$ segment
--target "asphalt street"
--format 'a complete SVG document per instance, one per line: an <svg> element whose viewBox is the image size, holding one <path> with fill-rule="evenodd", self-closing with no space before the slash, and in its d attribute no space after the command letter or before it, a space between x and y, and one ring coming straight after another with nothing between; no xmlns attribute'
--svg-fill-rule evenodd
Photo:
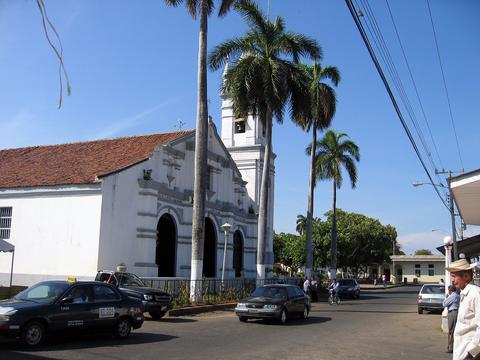
<svg viewBox="0 0 480 360"><path fill-rule="evenodd" d="M409 359L436 360L451 359L451 355L445 353L446 339L440 328L441 318L439 314L417 314L416 295L420 287L403 287L385 290L381 289L363 292L360 300L347 300L338 305L331 306L324 302L315 304L308 320L292 320L286 325L256 321L241 323L232 312L220 312L189 317L168 317L159 321L147 320L141 329L134 331L128 340L122 341L114 339L107 335L51 338L39 348L34 350L26 349L11 341L0 340L0 360L24 360L71 359L107 360L192 359L373 359Z"/></svg>

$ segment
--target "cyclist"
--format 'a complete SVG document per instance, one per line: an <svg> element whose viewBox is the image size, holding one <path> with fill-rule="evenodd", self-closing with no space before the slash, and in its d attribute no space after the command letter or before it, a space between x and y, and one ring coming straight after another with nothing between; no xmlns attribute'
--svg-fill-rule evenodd
<svg viewBox="0 0 480 360"><path fill-rule="evenodd" d="M331 295L333 298L333 302L338 302L339 300L338 292L340 284L339 283L335 278L330 285L329 287L329 291Z"/></svg>

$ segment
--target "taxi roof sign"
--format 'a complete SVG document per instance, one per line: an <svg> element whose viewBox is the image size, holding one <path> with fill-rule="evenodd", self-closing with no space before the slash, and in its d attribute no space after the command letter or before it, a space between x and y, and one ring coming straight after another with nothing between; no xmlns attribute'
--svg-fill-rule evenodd
<svg viewBox="0 0 480 360"><path fill-rule="evenodd" d="M73 276L69 276L67 279L67 283L68 282L72 283L77 282L77 278Z"/></svg>

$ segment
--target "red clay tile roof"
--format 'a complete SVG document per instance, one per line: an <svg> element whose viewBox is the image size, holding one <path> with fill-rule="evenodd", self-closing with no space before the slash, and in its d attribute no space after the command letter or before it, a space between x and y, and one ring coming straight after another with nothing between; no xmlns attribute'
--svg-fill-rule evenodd
<svg viewBox="0 0 480 360"><path fill-rule="evenodd" d="M100 182L97 177L120 170L149 158L155 149L159 146L193 133L193 130L182 131L141 136L136 136L107 140L103 140L66 144L0 150L0 188L12 188L78 184L91 184Z"/></svg>

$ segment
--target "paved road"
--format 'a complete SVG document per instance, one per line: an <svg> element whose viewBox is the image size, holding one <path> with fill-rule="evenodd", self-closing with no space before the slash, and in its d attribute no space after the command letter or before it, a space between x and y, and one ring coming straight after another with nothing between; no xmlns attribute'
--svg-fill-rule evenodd
<svg viewBox="0 0 480 360"><path fill-rule="evenodd" d="M440 314L417 315L415 299L419 287L408 287L364 292L360 300L348 300L337 306L320 303L315 304L308 321L294 320L284 326L256 321L241 324L231 312L221 312L193 317L167 318L161 321L147 321L141 329L134 332L127 341L119 341L107 336L89 336L80 338L60 338L50 340L38 350L26 350L11 342L0 342L0 359L11 360L21 359L30 360L65 359L114 360L185 359L357 359L410 359L434 360L451 359L444 351L446 338L440 329Z"/></svg>

